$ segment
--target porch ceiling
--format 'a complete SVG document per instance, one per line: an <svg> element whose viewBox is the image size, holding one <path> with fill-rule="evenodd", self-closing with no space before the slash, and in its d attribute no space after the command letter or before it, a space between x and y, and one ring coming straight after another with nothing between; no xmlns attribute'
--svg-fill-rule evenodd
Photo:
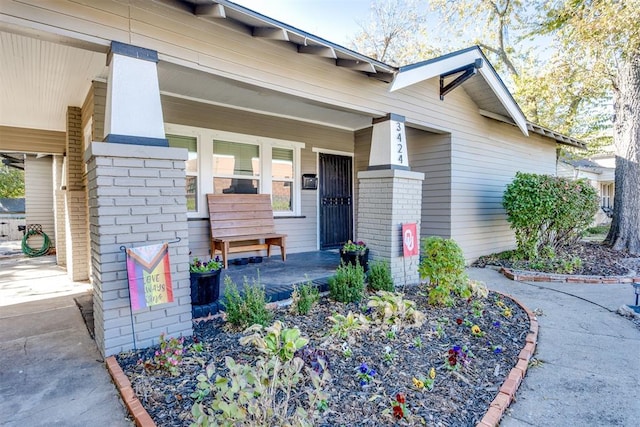
<svg viewBox="0 0 640 427"><path fill-rule="evenodd" d="M87 49L71 46L67 43L48 40L45 34L20 34L5 28L0 28L0 126L65 131L67 106L82 106L92 80L106 81L108 70L106 66L106 46L92 46ZM224 78L200 71L161 61L158 70L161 92L169 95L287 118L353 130L371 125L371 117L314 102Z"/></svg>

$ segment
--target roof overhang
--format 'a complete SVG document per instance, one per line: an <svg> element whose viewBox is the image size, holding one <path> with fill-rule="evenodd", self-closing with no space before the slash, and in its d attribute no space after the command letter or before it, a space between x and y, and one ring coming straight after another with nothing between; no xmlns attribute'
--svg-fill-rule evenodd
<svg viewBox="0 0 640 427"><path fill-rule="evenodd" d="M503 117L520 129L524 135L528 135L529 128L527 120L514 99L497 73L478 46L468 48L426 61L400 68L391 85L390 91L396 91L436 77L444 78L458 71L466 70L473 65L474 73L482 78L469 78L460 83L478 106L483 111ZM487 93L494 94L487 99Z"/></svg>
<svg viewBox="0 0 640 427"><path fill-rule="evenodd" d="M385 82L391 82L398 70L397 68L373 59L304 31L271 18L227 0L179 0L190 8L193 14L202 19L220 22L228 21L246 27L253 37L294 44L298 53L315 55L334 61L335 65L356 71Z"/></svg>

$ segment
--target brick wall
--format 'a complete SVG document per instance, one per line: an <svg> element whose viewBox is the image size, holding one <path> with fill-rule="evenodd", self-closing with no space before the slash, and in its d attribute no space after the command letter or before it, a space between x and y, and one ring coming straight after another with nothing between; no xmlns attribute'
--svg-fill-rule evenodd
<svg viewBox="0 0 640 427"><path fill-rule="evenodd" d="M125 253L120 250L121 246L132 247L161 243L181 238L181 242L169 244L174 302L155 306L133 313L137 347L147 347L157 343L161 332L172 336L192 336L190 287L188 265L188 236L185 183L186 179L184 167L188 152L183 149L93 142L85 154L88 167L89 213L96 344L105 356L133 348Z"/></svg>
<svg viewBox="0 0 640 427"><path fill-rule="evenodd" d="M89 267L87 225L87 198L84 173L83 144L83 134L81 126L82 118L82 110L77 107L67 107L66 159L66 173L65 210L66 255L67 273L71 280L76 281L87 280L89 276Z"/></svg>
<svg viewBox="0 0 640 427"><path fill-rule="evenodd" d="M398 286L405 284L414 284L419 282L419 277L417 271L419 256L404 258L402 242L402 223L417 223L419 234L422 200L422 182L425 174L400 170L376 170L359 172L358 177L359 184L357 228L356 239L365 241L370 248L370 257L374 259L381 259L389 262L394 283Z"/></svg>

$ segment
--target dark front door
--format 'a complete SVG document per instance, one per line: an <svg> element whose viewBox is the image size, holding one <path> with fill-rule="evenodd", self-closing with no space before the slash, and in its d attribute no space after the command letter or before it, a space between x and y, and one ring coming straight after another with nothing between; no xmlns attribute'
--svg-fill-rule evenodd
<svg viewBox="0 0 640 427"><path fill-rule="evenodd" d="M327 249L341 247L347 240L352 239L353 221L352 182L352 157L320 153L319 158L320 224L320 249Z"/></svg>

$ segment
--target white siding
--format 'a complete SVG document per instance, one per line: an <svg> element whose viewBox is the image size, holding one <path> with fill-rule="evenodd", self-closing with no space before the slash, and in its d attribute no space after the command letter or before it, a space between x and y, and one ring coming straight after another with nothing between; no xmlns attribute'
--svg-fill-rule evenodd
<svg viewBox="0 0 640 427"><path fill-rule="evenodd" d="M53 169L51 156L46 156L38 159L34 156L28 155L25 162L25 198L26 224L41 224L44 232L49 236L53 246L55 243L54 209L53 194ZM35 249L39 249L42 241L36 241L37 236L29 240L29 245Z"/></svg>

